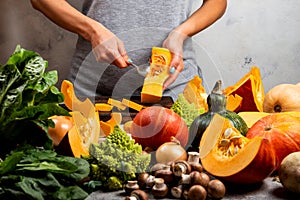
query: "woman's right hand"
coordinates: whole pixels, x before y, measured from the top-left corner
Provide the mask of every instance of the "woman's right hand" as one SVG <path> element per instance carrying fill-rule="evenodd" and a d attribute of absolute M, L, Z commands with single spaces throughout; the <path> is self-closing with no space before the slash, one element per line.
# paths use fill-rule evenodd
<path fill-rule="evenodd" d="M 123 42 L 114 34 L 109 30 L 102 25 L 96 22 L 98 27 L 95 32 L 91 34 L 90 41 L 92 45 L 94 55 L 95 55 L 97 61 L 100 62 L 105 62 L 116 65 L 116 66 L 120 68 L 124 68 L 128 66 L 128 61 L 127 63 L 128 57 Z"/>

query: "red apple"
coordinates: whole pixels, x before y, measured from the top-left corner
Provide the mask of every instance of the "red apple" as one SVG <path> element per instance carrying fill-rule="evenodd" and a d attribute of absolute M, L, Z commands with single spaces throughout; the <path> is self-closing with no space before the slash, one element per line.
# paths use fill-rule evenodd
<path fill-rule="evenodd" d="M 181 145 L 184 147 L 186 146 L 188 139 L 188 128 L 186 124 L 182 118 L 177 114 L 173 111 L 167 108 L 158 106 L 152 106 L 144 109 L 139 112 L 135 117 L 132 124 L 130 130 L 131 135 L 132 133 L 132 138 L 144 148 L 148 147 L 155 150 L 161 145 L 166 142 L 170 142 L 172 137 L 172 136 L 178 139 Z"/>

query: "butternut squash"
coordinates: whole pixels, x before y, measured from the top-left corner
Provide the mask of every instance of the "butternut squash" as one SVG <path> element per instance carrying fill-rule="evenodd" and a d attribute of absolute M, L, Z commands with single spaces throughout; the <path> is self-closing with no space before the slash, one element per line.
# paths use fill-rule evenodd
<path fill-rule="evenodd" d="M 275 112 L 283 112 L 296 111 L 300 111 L 300 87 L 299 83 L 297 84 L 279 84 L 270 89 L 266 94 L 265 97 L 263 104 L 263 108 L 264 112 L 274 113 Z"/>
<path fill-rule="evenodd" d="M 150 70 L 146 75 L 143 85 L 141 93 L 141 102 L 146 103 L 154 103 L 158 102 L 162 98 L 163 92 L 163 84 L 169 75 L 169 66 L 172 58 L 171 53 L 168 49 L 156 47 L 153 47 L 152 50 L 151 61 L 150 66 Z"/>

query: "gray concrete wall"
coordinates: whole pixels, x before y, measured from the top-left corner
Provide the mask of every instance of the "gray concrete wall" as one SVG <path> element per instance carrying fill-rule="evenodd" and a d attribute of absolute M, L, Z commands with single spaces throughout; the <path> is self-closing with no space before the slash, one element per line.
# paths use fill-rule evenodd
<path fill-rule="evenodd" d="M 261 70 L 265 91 L 277 84 L 286 82 L 291 83 L 295 83 L 300 82 L 300 74 L 299 70 L 300 62 L 300 0 L 294 0 L 283 1 L 277 0 L 228 0 L 228 8 L 222 19 L 195 37 L 196 44 L 200 62 L 203 69 L 206 84 L 211 87 L 217 79 L 222 79 L 225 86 L 232 85 L 248 72 L 252 65 L 258 66 Z M 39 52 L 43 57 L 49 61 L 50 69 L 58 69 L 60 81 L 65 78 L 74 49 L 77 36 L 60 28 L 54 24 L 37 11 L 32 8 L 29 0 L 0 0 L 0 64 L 4 64 L 7 59 L 18 43 L 25 48 Z M 82 1 L 76 0 L 68 0 L 71 4 L 80 9 Z"/>

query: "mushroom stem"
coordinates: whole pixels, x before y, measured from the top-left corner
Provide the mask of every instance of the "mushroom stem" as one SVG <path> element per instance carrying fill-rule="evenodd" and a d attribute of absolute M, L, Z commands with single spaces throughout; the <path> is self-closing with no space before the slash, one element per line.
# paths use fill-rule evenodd
<path fill-rule="evenodd" d="M 191 162 L 195 163 L 199 163 L 200 161 L 200 154 L 197 152 L 188 152 L 188 162 L 191 163 Z"/>
<path fill-rule="evenodd" d="M 172 187 L 171 190 L 171 194 L 173 197 L 178 199 L 181 198 L 183 191 L 183 187 L 184 186 L 180 185 L 176 187 Z"/>
<path fill-rule="evenodd" d="M 180 161 L 175 161 L 173 164 L 172 162 L 171 169 L 174 175 L 179 177 L 183 175 L 181 174 L 189 174 L 191 171 L 191 167 L 188 162 L 183 160 L 178 160 Z"/>

